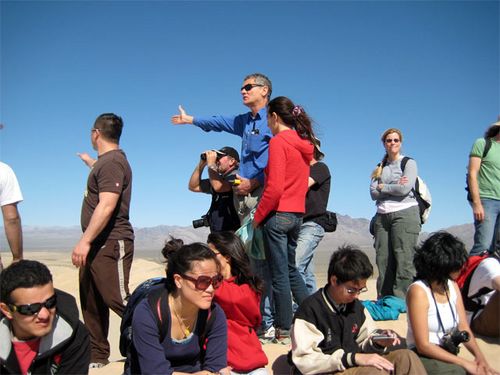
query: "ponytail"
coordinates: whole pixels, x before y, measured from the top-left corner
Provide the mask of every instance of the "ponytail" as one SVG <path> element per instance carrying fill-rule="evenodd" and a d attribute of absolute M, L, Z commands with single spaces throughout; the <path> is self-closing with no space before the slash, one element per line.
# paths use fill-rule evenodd
<path fill-rule="evenodd" d="M 299 105 L 295 105 L 288 97 L 280 96 L 271 100 L 268 104 L 268 113 L 276 113 L 287 126 L 297 131 L 298 135 L 302 138 L 310 141 L 313 145 L 317 144 L 316 138 L 313 131 L 312 120 L 305 111 L 304 108 Z"/>
<path fill-rule="evenodd" d="M 388 154 L 386 153 L 383 158 L 382 160 L 373 171 L 371 175 L 371 179 L 375 180 L 379 179 L 382 173 L 382 170 L 384 166 L 387 162 L 388 158 Z"/>

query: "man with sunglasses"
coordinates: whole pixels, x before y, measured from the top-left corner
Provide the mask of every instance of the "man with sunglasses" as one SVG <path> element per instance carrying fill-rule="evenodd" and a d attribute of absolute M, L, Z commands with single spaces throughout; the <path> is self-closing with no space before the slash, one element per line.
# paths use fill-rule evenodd
<path fill-rule="evenodd" d="M 373 268 L 366 254 L 353 246 L 344 246 L 332 254 L 328 270 L 328 282 L 326 286 L 307 298 L 299 307 L 295 315 L 291 331 L 292 345 L 291 359 L 296 374 L 336 373 L 361 375 L 380 374 L 411 374 L 418 375 L 426 373 L 420 360 L 415 353 L 407 349 L 396 349 L 400 346 L 400 340 L 395 332 L 388 330 L 376 330 L 370 315 L 358 299 L 358 295 L 367 291 L 366 282 L 373 272 Z M 382 370 L 377 373 L 375 369 Z"/>
<path fill-rule="evenodd" d="M 90 346 L 88 333 L 84 325 L 78 319 L 78 309 L 74 297 L 64 292 L 54 289 L 51 274 L 46 266 L 36 261 L 28 260 L 23 260 L 12 264 L 3 271 L 0 276 L 0 310 L 3 316 L 0 321 L 0 374 L 87 374 L 90 358 Z"/>
<path fill-rule="evenodd" d="M 241 158 L 239 176 L 241 183 L 233 188 L 235 193 L 245 197 L 239 208 L 240 219 L 247 215 L 256 205 L 264 184 L 264 169 L 267 165 L 268 155 L 268 144 L 272 135 L 267 125 L 267 104 L 272 92 L 272 84 L 268 77 L 260 73 L 256 73 L 246 76 L 240 91 L 242 96 L 243 104 L 251 110 L 243 114 L 232 116 L 217 115 L 209 117 L 195 117 L 187 114 L 181 106 L 179 106 L 179 114 L 171 117 L 172 124 L 192 124 L 207 132 L 211 131 L 224 132 L 236 135 L 242 138 L 242 145 L 240 154 Z"/>

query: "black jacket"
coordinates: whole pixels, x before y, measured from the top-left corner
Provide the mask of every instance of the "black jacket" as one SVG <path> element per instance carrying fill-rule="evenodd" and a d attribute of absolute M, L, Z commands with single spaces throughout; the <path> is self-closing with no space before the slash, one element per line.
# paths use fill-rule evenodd
<path fill-rule="evenodd" d="M 62 291 L 56 289 L 57 301 L 57 308 L 52 330 L 49 334 L 41 338 L 39 352 L 30 367 L 29 373 L 33 375 L 44 374 L 56 375 L 69 374 L 88 374 L 88 368 L 90 360 L 90 345 L 89 336 L 86 328 L 79 320 L 78 309 L 74 297 Z M 20 368 L 11 341 L 10 321 L 4 317 L 0 321 L 0 374 L 20 374 Z"/>

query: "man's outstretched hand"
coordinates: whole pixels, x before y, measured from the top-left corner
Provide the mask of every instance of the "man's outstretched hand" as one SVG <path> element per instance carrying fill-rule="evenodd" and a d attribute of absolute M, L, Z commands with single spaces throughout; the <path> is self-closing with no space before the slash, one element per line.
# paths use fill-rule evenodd
<path fill-rule="evenodd" d="M 179 112 L 179 114 L 171 117 L 171 123 L 175 125 L 186 124 L 192 124 L 193 122 L 193 116 L 187 114 L 181 105 L 178 106 Z"/>

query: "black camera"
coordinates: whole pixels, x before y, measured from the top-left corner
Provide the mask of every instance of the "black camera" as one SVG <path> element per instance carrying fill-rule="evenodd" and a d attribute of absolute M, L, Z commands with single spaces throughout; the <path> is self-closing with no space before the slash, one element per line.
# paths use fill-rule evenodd
<path fill-rule="evenodd" d="M 224 156 L 226 156 L 219 153 L 217 153 L 216 156 L 216 161 L 218 161 Z M 200 156 L 201 159 L 205 161 L 207 160 L 206 157 L 206 153 L 202 153 Z"/>
<path fill-rule="evenodd" d="M 447 333 L 441 338 L 441 342 L 440 346 L 444 349 L 452 354 L 457 355 L 460 350 L 459 346 L 461 343 L 468 342 L 470 338 L 468 331 L 458 331 L 458 329 L 454 329 L 451 333 Z"/>
<path fill-rule="evenodd" d="M 208 215 L 204 215 L 199 219 L 193 220 L 192 222 L 193 228 L 208 227 L 210 226 Z"/>

